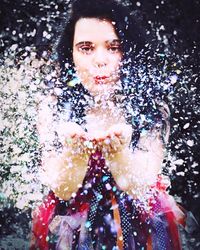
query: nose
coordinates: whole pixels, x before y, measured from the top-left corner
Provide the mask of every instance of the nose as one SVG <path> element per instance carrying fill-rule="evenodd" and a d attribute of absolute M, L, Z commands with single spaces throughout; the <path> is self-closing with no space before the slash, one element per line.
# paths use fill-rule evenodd
<path fill-rule="evenodd" d="M 94 60 L 93 58 L 94 63 L 94 66 L 97 68 L 101 68 L 106 67 L 108 63 L 108 59 L 106 53 L 107 52 L 103 50 L 105 49 L 99 48 L 99 50 L 98 48 L 94 54 Z"/>

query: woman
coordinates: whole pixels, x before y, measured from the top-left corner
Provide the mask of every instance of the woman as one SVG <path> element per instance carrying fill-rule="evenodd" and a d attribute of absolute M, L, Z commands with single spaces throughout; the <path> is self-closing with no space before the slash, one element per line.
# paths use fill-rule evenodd
<path fill-rule="evenodd" d="M 60 148 L 43 157 L 43 164 L 52 190 L 34 215 L 33 222 L 33 233 L 31 249 L 160 249 L 181 249 L 177 222 L 183 218 L 182 213 L 173 200 L 165 191 L 166 187 L 160 174 L 169 127 L 166 105 L 162 105 L 160 93 L 154 81 L 143 74 L 148 68 L 149 55 L 145 45 L 144 34 L 137 20 L 129 15 L 130 11 L 114 1 L 99 0 L 94 2 L 77 0 L 73 3 L 71 17 L 66 26 L 57 48 L 62 77 L 63 81 L 62 93 L 54 100 L 60 113 L 65 113 L 66 106 L 70 109 L 69 121 L 61 128 L 56 131 L 61 144 Z M 46 120 L 40 120 L 39 133 L 43 139 L 47 124 Z"/>

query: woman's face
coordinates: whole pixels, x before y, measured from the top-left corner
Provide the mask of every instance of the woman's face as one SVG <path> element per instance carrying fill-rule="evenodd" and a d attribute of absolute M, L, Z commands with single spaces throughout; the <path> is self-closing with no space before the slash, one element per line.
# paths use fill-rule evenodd
<path fill-rule="evenodd" d="M 88 89 L 91 94 L 96 95 L 106 92 L 107 93 L 115 88 L 119 79 L 119 69 L 121 62 L 122 58 L 121 43 L 115 31 L 114 27 L 110 21 L 102 20 L 95 18 L 82 18 L 77 21 L 75 28 L 73 46 L 73 59 L 75 67 L 77 74 L 85 88 Z"/>

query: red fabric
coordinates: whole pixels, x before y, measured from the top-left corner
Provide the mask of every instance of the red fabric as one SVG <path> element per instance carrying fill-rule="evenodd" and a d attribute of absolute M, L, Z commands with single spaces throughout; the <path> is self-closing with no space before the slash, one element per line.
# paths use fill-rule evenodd
<path fill-rule="evenodd" d="M 168 224 L 169 234 L 170 238 L 172 242 L 173 249 L 179 250 L 183 249 L 181 247 L 180 237 L 178 227 L 179 224 L 182 224 L 184 226 L 185 221 L 185 217 L 184 213 L 179 206 L 175 203 L 174 198 L 172 203 L 172 197 L 166 192 L 167 187 L 168 187 L 164 182 L 162 176 L 158 176 L 158 179 L 156 185 L 151 188 L 155 188 L 157 194 L 156 197 L 149 200 L 149 203 L 152 208 L 152 213 L 154 210 L 155 202 L 159 202 L 161 205 L 160 212 L 164 214 Z"/>
<path fill-rule="evenodd" d="M 38 208 L 33 212 L 32 236 L 30 249 L 33 250 L 38 249 L 43 250 L 47 250 L 49 249 L 47 235 L 48 237 L 48 226 L 51 219 L 53 217 L 55 208 L 59 201 L 55 196 L 53 192 L 51 192 L 46 198 L 41 206 Z"/>
<path fill-rule="evenodd" d="M 56 206 L 60 203 L 59 198 L 56 197 L 53 192 L 50 192 L 48 196 L 44 200 L 43 204 L 38 207 L 34 212 L 33 215 L 32 238 L 31 243 L 30 250 L 37 250 L 35 249 L 44 250 L 49 250 L 48 238 L 48 234 L 49 230 L 48 227 L 50 223 L 54 216 Z M 152 214 L 149 215 L 154 217 L 154 210 L 155 202 L 161 202 L 160 212 L 162 212 L 165 214 L 169 229 L 169 234 L 171 238 L 173 245 L 174 249 L 181 250 L 180 240 L 179 235 L 178 229 L 178 225 L 181 221 L 178 221 L 175 213 L 173 210 L 173 204 L 172 204 L 169 196 L 166 191 L 166 185 L 162 181 L 162 177 L 159 177 L 156 185 L 151 188 L 156 190 L 156 197 L 152 197 L 152 199 L 149 199 L 149 204 L 152 209 Z M 79 212 L 84 212 L 82 211 L 88 210 L 88 203 L 82 203 L 78 198 L 75 202 L 73 207 L 76 207 Z M 152 240 L 150 236 L 148 240 L 147 249 L 150 250 L 152 249 Z M 144 219 L 147 217 L 144 214 Z"/>
<path fill-rule="evenodd" d="M 181 246 L 180 239 L 179 235 L 177 222 L 175 217 L 173 213 L 174 212 L 169 212 L 167 213 L 166 214 L 166 218 L 168 222 L 169 229 L 172 242 L 173 248 L 177 250 L 181 250 L 182 249 Z"/>
<path fill-rule="evenodd" d="M 53 218 L 55 213 L 55 209 L 59 202 L 59 198 L 56 197 L 53 192 L 50 192 L 49 194 L 44 200 L 43 204 L 38 207 L 33 213 L 32 230 L 32 236 L 30 250 L 47 250 L 49 249 L 48 236 L 49 229 L 48 228 L 50 223 Z M 83 212 L 88 209 L 88 204 L 86 203 L 81 203 L 77 201 L 73 204 L 78 210 L 78 212 Z"/>

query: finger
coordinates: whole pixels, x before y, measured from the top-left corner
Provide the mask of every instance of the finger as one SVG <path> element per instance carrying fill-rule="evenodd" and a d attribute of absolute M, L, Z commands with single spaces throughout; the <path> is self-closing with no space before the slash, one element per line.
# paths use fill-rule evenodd
<path fill-rule="evenodd" d="M 72 133 L 69 135 L 72 139 L 76 137 L 77 134 L 76 133 Z"/>
<path fill-rule="evenodd" d="M 107 145 L 111 144 L 111 137 L 109 136 L 107 136 L 103 141 L 104 144 Z"/>
<path fill-rule="evenodd" d="M 114 131 L 114 135 L 118 137 L 122 135 L 122 132 L 120 131 Z"/>
<path fill-rule="evenodd" d="M 111 145 L 112 143 L 112 147 L 114 151 L 118 151 L 122 146 L 123 145 L 122 141 L 120 141 L 119 137 L 114 136 L 116 137 L 113 138 Z"/>

